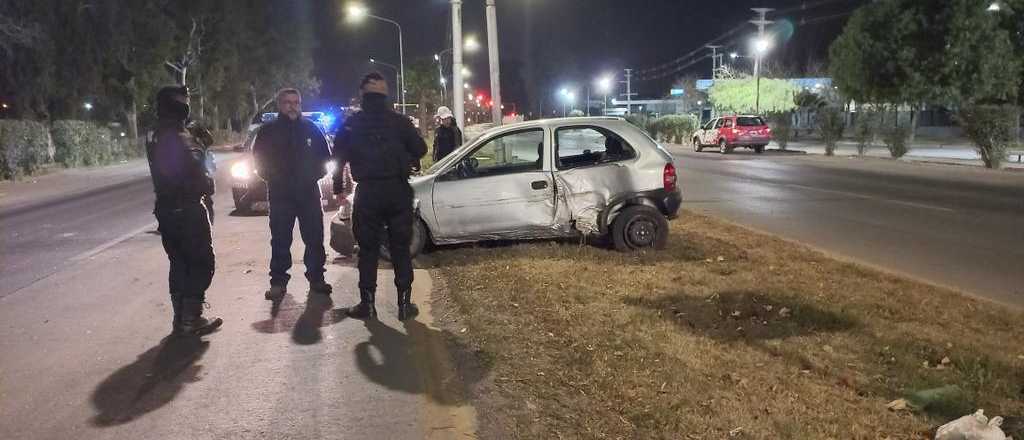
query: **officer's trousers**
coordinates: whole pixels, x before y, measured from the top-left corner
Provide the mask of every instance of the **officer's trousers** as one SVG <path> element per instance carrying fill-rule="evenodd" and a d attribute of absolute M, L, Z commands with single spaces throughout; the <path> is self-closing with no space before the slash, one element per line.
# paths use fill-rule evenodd
<path fill-rule="evenodd" d="M 215 259 L 212 244 L 210 221 L 207 209 L 197 197 L 196 200 L 179 203 L 164 203 L 158 202 L 154 213 L 158 221 L 158 230 L 161 235 L 162 243 L 169 259 L 169 290 L 171 294 L 204 301 L 206 291 L 210 286 L 215 270 Z"/>
<path fill-rule="evenodd" d="M 399 292 L 411 289 L 413 278 L 413 273 L 410 250 L 414 217 L 413 206 L 413 190 L 405 179 L 361 181 L 356 188 L 353 217 L 353 231 L 359 247 L 358 257 L 359 281 L 359 289 L 375 291 L 377 284 L 377 268 L 382 238 L 387 238 L 395 277 L 394 281 Z"/>
<path fill-rule="evenodd" d="M 324 244 L 324 224 L 319 185 L 315 183 L 298 188 L 287 185 L 280 187 L 272 186 L 268 188 L 269 218 L 271 233 L 271 251 L 270 271 L 271 285 L 285 287 L 290 279 L 288 272 L 292 265 L 291 248 L 296 220 L 298 220 L 300 235 L 305 247 L 303 258 L 306 270 L 305 275 L 310 282 L 323 282 L 324 278 L 326 255 Z"/>

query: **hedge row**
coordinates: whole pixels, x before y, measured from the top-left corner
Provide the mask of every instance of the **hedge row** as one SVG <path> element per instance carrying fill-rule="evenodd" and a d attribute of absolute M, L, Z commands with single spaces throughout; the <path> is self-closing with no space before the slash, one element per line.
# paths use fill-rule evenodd
<path fill-rule="evenodd" d="M 49 132 L 44 124 L 34 121 L 12 120 L 0 120 L 0 178 L 7 179 L 12 179 L 35 172 L 40 166 L 53 161 L 54 151 Z"/>
<path fill-rule="evenodd" d="M 44 164 L 55 163 L 68 167 L 103 165 L 130 158 L 141 157 L 144 153 L 143 139 L 132 140 L 121 137 L 114 137 L 108 128 L 84 121 L 63 120 L 54 122 L 50 128 L 40 122 L 20 120 L 0 120 L 0 179 L 12 179 L 34 173 Z"/>
<path fill-rule="evenodd" d="M 694 133 L 699 126 L 699 120 L 697 116 L 693 115 L 683 115 L 677 114 L 667 115 L 656 118 L 649 118 L 644 115 L 639 115 L 633 114 L 626 117 L 627 121 L 646 131 L 651 137 L 657 140 L 676 143 L 683 143 L 688 141 L 690 135 Z"/>

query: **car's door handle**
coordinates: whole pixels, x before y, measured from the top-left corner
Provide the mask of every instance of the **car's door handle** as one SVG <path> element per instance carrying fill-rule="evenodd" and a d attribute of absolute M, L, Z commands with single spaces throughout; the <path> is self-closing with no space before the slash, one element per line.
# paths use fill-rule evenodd
<path fill-rule="evenodd" d="M 549 182 L 541 180 L 543 181 L 535 181 L 531 183 L 531 185 L 532 189 L 536 190 L 540 190 L 545 189 L 548 187 L 548 183 Z"/>

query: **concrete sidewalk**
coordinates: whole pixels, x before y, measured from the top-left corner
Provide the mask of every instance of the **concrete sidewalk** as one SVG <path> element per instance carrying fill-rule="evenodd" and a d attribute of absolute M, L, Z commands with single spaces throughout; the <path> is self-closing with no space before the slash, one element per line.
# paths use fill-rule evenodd
<path fill-rule="evenodd" d="M 984 166 L 980 156 L 972 146 L 954 140 L 949 145 L 933 141 L 916 143 L 900 161 L 926 162 L 973 166 L 980 167 Z M 802 141 L 800 142 L 790 142 L 787 146 L 787 150 L 794 151 L 800 151 L 810 154 L 825 155 L 825 149 L 823 143 L 812 141 Z M 835 156 L 858 156 L 856 143 L 851 141 L 840 141 L 835 152 Z M 889 151 L 884 145 L 876 145 L 866 149 L 864 157 L 891 158 Z M 1024 163 L 1018 162 L 1019 157 L 1013 156 L 1003 162 L 1003 169 L 1024 169 Z M 772 149 L 778 149 L 777 143 L 773 142 L 767 148 Z"/>
<path fill-rule="evenodd" d="M 419 270 L 413 296 L 424 312 L 417 320 L 404 323 L 396 321 L 395 291 L 389 269 L 380 271 L 379 322 L 369 323 L 345 318 L 344 308 L 357 301 L 356 272 L 350 259 L 329 260 L 327 278 L 336 290 L 333 296 L 307 295 L 302 264 L 302 245 L 296 232 L 290 294 L 276 307 L 262 297 L 268 283 L 269 235 L 266 217 L 222 216 L 217 217 L 214 233 L 218 269 L 207 299 L 213 307 L 207 313 L 225 318 L 223 329 L 202 339 L 167 339 L 171 314 L 166 291 L 167 261 L 155 230 L 135 235 L 97 254 L 67 263 L 64 269 L 0 300 L 0 438 L 155 439 L 372 439 L 473 438 L 476 418 L 461 386 L 467 382 L 456 374 L 448 351 L 449 334 L 431 325 L 429 274 Z M 220 192 L 217 204 L 230 205 L 228 192 Z"/>

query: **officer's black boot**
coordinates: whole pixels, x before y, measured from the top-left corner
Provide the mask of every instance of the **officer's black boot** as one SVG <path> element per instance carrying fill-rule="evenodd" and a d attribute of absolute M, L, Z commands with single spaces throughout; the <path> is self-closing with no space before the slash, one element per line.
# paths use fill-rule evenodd
<path fill-rule="evenodd" d="M 403 289 L 398 292 L 398 320 L 403 321 L 415 318 L 419 313 L 418 307 L 413 303 L 411 301 L 411 289 Z"/>
<path fill-rule="evenodd" d="M 207 319 L 202 316 L 204 302 L 195 298 L 183 298 L 182 303 L 181 328 L 180 334 L 184 336 L 200 336 L 211 333 L 221 326 L 223 322 L 220 318 Z"/>
<path fill-rule="evenodd" d="M 377 313 L 375 307 L 375 294 L 374 290 L 360 289 L 360 303 L 355 306 L 351 307 L 347 310 L 347 315 L 352 318 L 365 320 L 377 318 Z"/>
<path fill-rule="evenodd" d="M 173 313 L 172 328 L 172 335 L 179 335 L 182 331 L 181 325 L 182 305 L 182 296 L 179 294 L 173 293 L 170 295 Z"/>

